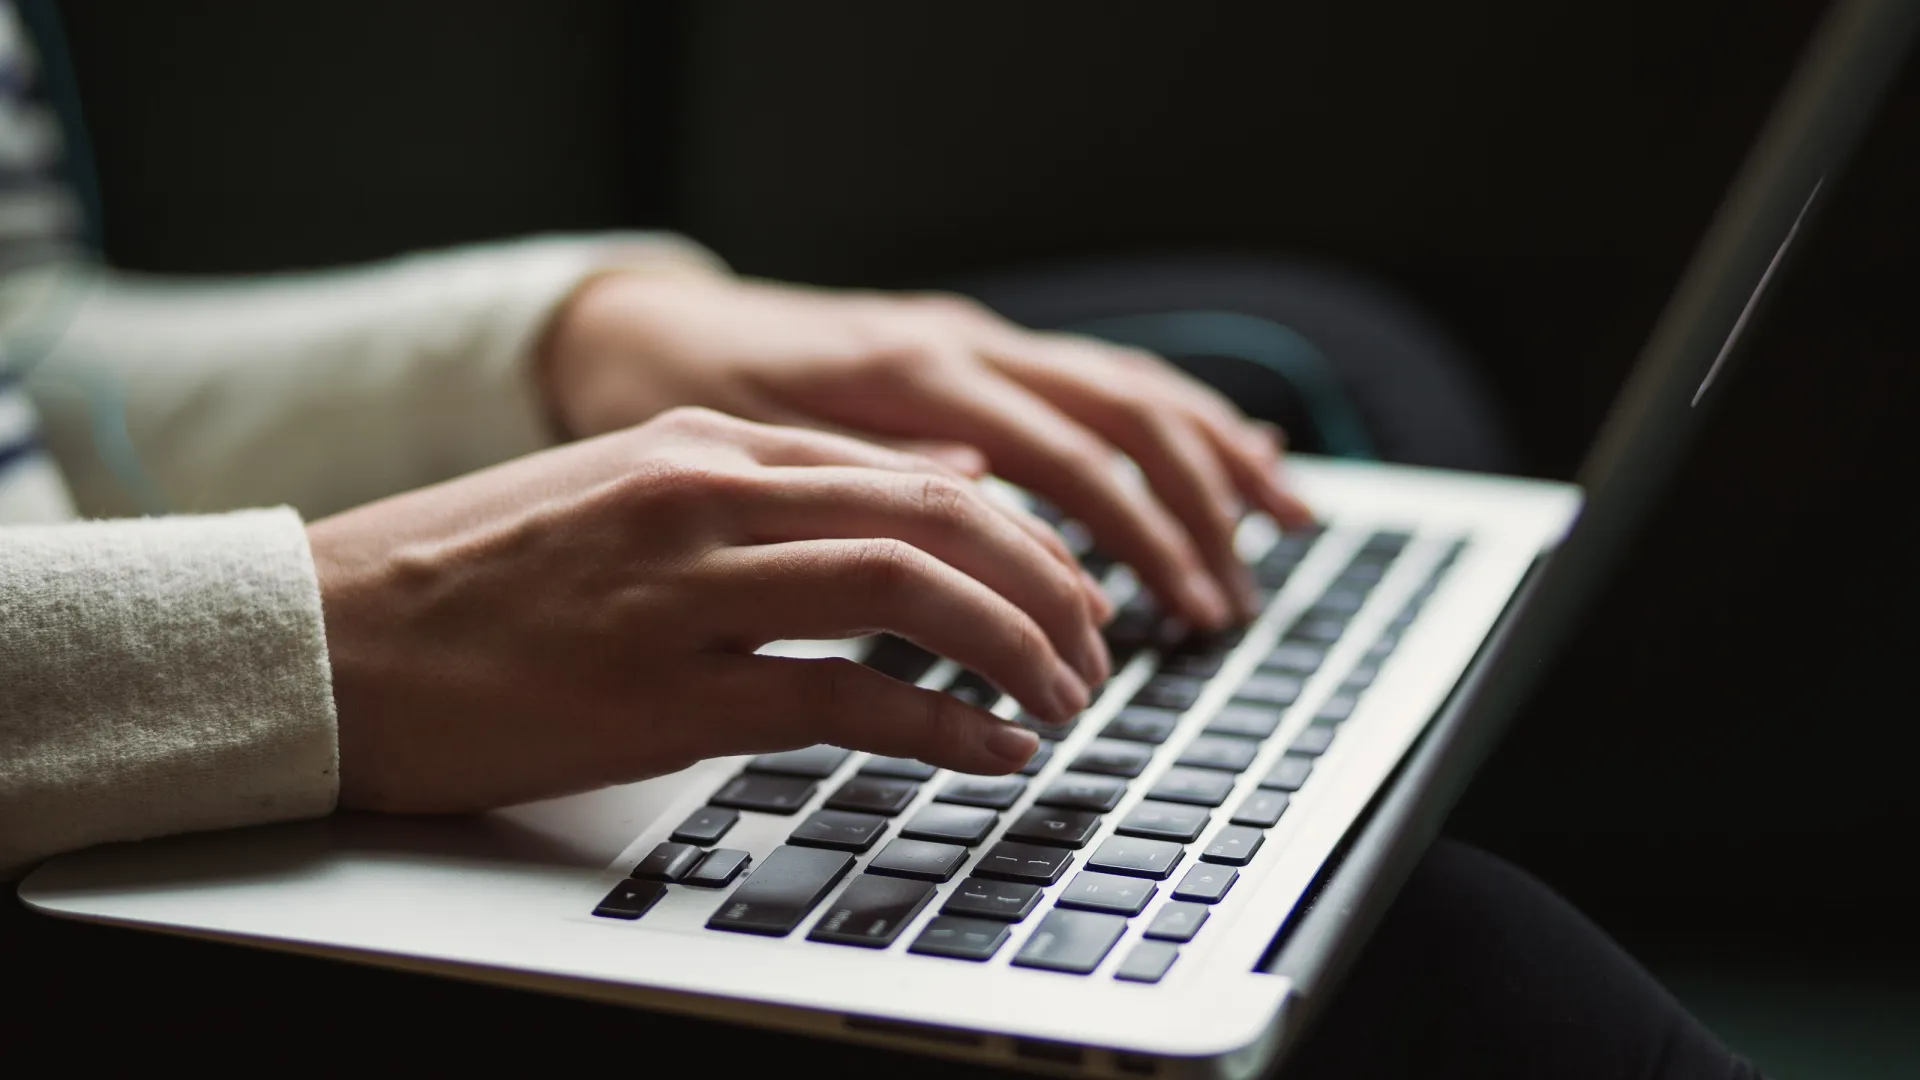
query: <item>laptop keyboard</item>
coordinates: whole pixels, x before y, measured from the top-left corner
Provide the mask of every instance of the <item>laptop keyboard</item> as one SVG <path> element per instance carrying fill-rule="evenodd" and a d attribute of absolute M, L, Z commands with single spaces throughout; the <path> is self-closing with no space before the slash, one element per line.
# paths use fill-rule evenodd
<path fill-rule="evenodd" d="M 955 774 L 920 762 L 818 746 L 754 758 L 633 867 L 592 913 L 612 919 L 641 920 L 671 887 L 723 891 L 705 925 L 709 930 L 788 937 L 817 913 L 805 940 L 833 946 L 890 949 L 951 881 L 937 914 L 905 945 L 914 954 L 980 962 L 1006 949 L 1016 926 L 1039 919 L 1009 961 L 1016 966 L 1085 975 L 1097 970 L 1132 922 L 1151 913 L 1140 939 L 1114 969 L 1114 979 L 1157 983 L 1198 934 L 1283 817 L 1428 596 L 1465 547 L 1457 541 L 1253 787 L 1234 795 L 1304 688 L 1412 538 L 1403 532 L 1369 534 L 1311 606 L 1295 618 L 1199 732 L 1176 738 L 1181 719 L 1218 676 L 1245 633 L 1183 634 L 1140 593 L 1123 605 L 1105 631 L 1117 673 L 1144 650 L 1158 651 L 1153 673 L 1059 771 L 1050 767 L 1079 720 L 1056 728 L 1019 713 L 1013 719 L 1042 736 L 1040 750 L 1020 774 L 996 778 Z M 1323 534 L 1299 531 L 1279 538 L 1251 567 L 1265 602 L 1275 597 Z M 864 663 L 895 678 L 919 683 L 940 659 L 901 638 L 879 638 Z M 758 861 L 724 841 L 743 814 L 793 817 L 786 839 Z M 941 688 L 985 709 L 1000 703 L 1001 692 L 975 673 L 961 669 Z M 1139 798 L 1096 844 L 1118 805 L 1156 764 L 1163 764 Z"/>

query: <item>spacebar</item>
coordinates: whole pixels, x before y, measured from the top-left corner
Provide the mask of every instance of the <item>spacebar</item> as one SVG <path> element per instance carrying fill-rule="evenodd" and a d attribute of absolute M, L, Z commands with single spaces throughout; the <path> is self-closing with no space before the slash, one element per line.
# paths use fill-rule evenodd
<path fill-rule="evenodd" d="M 710 918 L 706 925 L 713 929 L 783 937 L 792 932 L 854 864 L 854 857 L 846 852 L 786 845 L 775 848 Z"/>

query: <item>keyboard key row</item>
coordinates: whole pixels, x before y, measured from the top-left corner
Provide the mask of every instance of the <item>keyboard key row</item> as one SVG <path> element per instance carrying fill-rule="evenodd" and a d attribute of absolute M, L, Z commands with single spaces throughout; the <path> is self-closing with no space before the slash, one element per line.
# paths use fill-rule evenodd
<path fill-rule="evenodd" d="M 1175 641 L 1177 626 L 1136 601 L 1134 621 L 1149 627 L 1140 644 L 1165 652 L 1160 670 L 985 853 L 910 947 L 914 953 L 979 960 L 991 958 L 1011 936 L 1009 927 L 1039 910 L 1047 888 L 1064 881 L 1054 904 L 1011 962 L 1018 966 L 1085 974 L 1099 968 L 1132 917 L 1142 914 L 1212 823 L 1212 817 L 1300 693 L 1407 539 L 1383 534 L 1369 538 L 1337 581 L 1291 628 L 1153 786 L 1070 878 L 1074 851 L 1084 849 L 1111 812 L 1223 666 L 1240 636 Z M 1055 728 L 1023 715 L 1016 720 L 1049 737 L 1020 777 L 951 776 L 827 908 L 808 936 L 810 940 L 875 948 L 890 946 L 999 824 L 999 812 L 1016 806 L 1072 725 Z M 708 921 L 714 929 L 777 935 L 791 933 L 850 870 L 854 853 L 871 850 L 937 770 L 919 761 L 874 757 L 825 800 Z M 1213 833 L 1114 974 L 1116 978 L 1157 982 L 1239 877 L 1308 776 L 1411 617 L 1390 628 L 1224 825 Z M 836 747 L 811 747 L 756 758 L 686 822 L 595 910 L 610 917 L 638 918 L 664 894 L 667 881 L 731 883 L 750 859 L 746 852 L 701 850 L 724 836 L 743 810 L 792 815 L 804 808 L 850 756 Z M 1001 695 L 975 673 L 962 671 L 948 691 L 987 708 Z M 914 658 L 912 645 L 883 638 L 874 655 L 893 666 Z M 1296 565 L 1313 539 L 1293 540 L 1290 559 L 1274 558 L 1264 584 Z"/>

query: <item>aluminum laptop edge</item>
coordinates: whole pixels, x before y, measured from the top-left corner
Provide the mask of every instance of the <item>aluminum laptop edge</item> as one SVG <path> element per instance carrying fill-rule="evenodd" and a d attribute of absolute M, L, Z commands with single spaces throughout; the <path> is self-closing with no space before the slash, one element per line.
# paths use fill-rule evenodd
<path fill-rule="evenodd" d="M 1086 975 L 1015 965 L 1049 944 L 1034 939 L 1074 874 L 1064 874 L 989 960 L 972 962 L 908 951 L 1013 821 L 1153 678 L 1163 656 L 1149 647 L 1124 664 L 1011 809 L 883 949 L 810 941 L 844 884 L 784 937 L 723 933 L 705 925 L 752 876 L 717 890 L 673 885 L 637 920 L 597 918 L 593 911 L 640 860 L 743 768 L 744 759 L 717 759 L 665 778 L 460 819 L 359 815 L 97 848 L 48 861 L 20 886 L 22 900 L 47 914 L 254 944 L 1066 1075 L 1241 1078 L 1260 1074 L 1285 1055 L 1364 941 L 1477 765 L 1665 483 L 1690 437 L 1694 410 L 1785 249 L 1848 154 L 1901 62 L 1920 16 L 1915 0 L 1841 0 L 1828 14 L 1691 262 L 1581 471 L 1580 486 L 1294 456 L 1288 475 L 1328 525 L 1176 722 L 1177 726 L 1075 856 L 1095 852 L 1302 621 L 1378 534 L 1402 538 L 1371 588 L 1175 870 Z M 1280 815 L 1157 983 L 1115 978 L 1185 873 L 1234 814 L 1337 706 L 1345 716 Z M 852 754 L 791 814 L 743 812 L 720 843 L 762 859 L 866 760 Z M 1256 518 L 1239 535 L 1243 555 L 1257 564 L 1287 543 Z M 781 643 L 791 655 L 862 655 L 866 641 Z M 939 777 L 920 787 L 891 830 L 942 793 Z M 940 687 L 956 672 L 942 660 L 919 678 Z M 1122 569 L 1107 584 L 1124 601 L 1133 587 Z M 886 845 L 855 855 L 852 882 Z M 1348 680 L 1365 665 L 1373 677 L 1357 695 Z"/>

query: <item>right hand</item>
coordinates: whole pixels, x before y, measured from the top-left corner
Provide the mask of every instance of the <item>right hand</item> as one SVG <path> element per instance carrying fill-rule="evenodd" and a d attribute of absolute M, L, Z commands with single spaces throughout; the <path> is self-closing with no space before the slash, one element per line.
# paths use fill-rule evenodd
<path fill-rule="evenodd" d="M 979 672 L 1042 718 L 1060 723 L 1083 709 L 1110 665 L 1097 628 L 1112 612 L 1103 596 L 1044 523 L 987 497 L 968 476 L 938 461 L 830 434 L 756 424 L 703 410 L 677 409 L 641 426 L 546 452 L 321 520 L 308 527 L 322 595 L 339 722 L 341 806 L 404 812 L 470 811 L 662 775 L 709 757 L 785 750 L 823 742 L 985 775 L 1018 770 L 1038 747 L 1033 734 L 944 694 L 904 684 L 848 661 L 755 656 L 769 641 L 893 632 Z"/>

